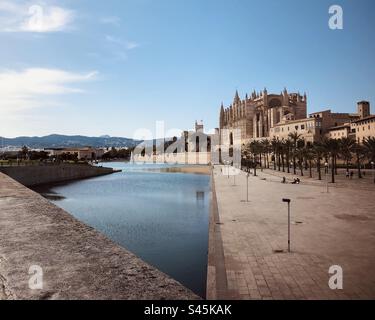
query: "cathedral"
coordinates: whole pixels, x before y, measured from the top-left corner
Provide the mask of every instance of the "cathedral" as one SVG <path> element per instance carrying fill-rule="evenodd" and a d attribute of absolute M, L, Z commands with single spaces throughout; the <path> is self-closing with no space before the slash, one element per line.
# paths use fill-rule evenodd
<path fill-rule="evenodd" d="M 294 120 L 305 119 L 307 116 L 307 97 L 305 93 L 303 96 L 298 93 L 288 93 L 287 88 L 279 94 L 269 94 L 266 89 L 258 93 L 254 91 L 250 96 L 246 95 L 242 101 L 237 91 L 234 98 L 233 104 L 226 108 L 222 103 L 220 113 L 220 128 L 221 144 L 233 145 L 233 142 L 242 144 L 254 139 L 269 138 L 271 129 L 279 124 Z"/>

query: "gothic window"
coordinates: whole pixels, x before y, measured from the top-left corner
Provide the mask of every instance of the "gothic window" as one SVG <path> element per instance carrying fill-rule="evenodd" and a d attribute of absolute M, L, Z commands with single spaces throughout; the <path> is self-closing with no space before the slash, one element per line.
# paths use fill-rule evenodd
<path fill-rule="evenodd" d="M 277 107 L 281 107 L 281 101 L 278 99 L 274 98 L 272 99 L 271 99 L 269 103 L 269 107 L 273 108 Z"/>

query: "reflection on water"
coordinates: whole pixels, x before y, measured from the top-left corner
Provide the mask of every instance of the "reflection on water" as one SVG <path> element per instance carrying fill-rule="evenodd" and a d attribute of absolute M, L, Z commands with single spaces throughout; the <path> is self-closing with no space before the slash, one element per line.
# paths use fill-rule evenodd
<path fill-rule="evenodd" d="M 168 165 L 141 165 L 118 163 L 108 163 L 103 165 L 124 170 L 120 173 L 48 187 L 35 190 L 46 195 L 52 202 L 66 210 L 80 220 L 102 232 L 114 241 L 125 247 L 152 265 L 171 276 L 202 296 L 205 296 L 208 240 L 210 177 L 203 175 L 172 173 L 164 173 Z"/>

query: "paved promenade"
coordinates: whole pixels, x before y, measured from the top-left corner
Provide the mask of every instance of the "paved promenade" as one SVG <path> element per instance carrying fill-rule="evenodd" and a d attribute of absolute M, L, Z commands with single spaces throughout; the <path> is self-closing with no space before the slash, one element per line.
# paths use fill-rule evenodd
<path fill-rule="evenodd" d="M 236 183 L 234 187 L 234 177 L 228 178 L 221 173 L 221 166 L 214 168 L 213 176 L 217 199 L 217 209 L 214 202 L 210 234 L 210 245 L 208 275 L 208 299 L 375 299 L 375 195 L 373 186 L 358 189 L 354 187 L 330 188 L 330 192 L 326 193 L 325 182 L 303 180 L 302 185 L 281 184 L 281 179 L 272 171 L 258 172 L 258 177 L 249 176 L 249 203 L 245 202 L 246 198 L 246 174 L 242 172 L 236 179 Z M 344 289 L 334 291 L 329 288 L 329 269 L 333 264 L 343 267 L 343 279 Z M 292 253 L 287 253 L 287 205 L 282 202 L 282 198 L 290 198 L 292 211 L 291 239 Z"/>

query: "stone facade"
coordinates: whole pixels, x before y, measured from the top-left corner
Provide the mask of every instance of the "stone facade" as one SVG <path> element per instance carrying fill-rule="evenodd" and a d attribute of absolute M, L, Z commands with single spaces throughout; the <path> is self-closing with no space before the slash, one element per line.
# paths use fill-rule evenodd
<path fill-rule="evenodd" d="M 253 139 L 260 139 L 270 137 L 271 128 L 283 122 L 294 120 L 305 119 L 307 116 L 307 97 L 305 93 L 303 96 L 298 93 L 290 93 L 285 89 L 279 94 L 269 94 L 265 88 L 263 92 L 257 93 L 254 91 L 250 96 L 246 95 L 245 99 L 241 100 L 237 91 L 233 103 L 233 104 L 226 108 L 222 104 L 220 112 L 220 119 L 221 141 L 224 144 L 228 144 L 232 145 L 234 141 L 245 143 Z"/>
<path fill-rule="evenodd" d="M 278 124 L 270 129 L 270 139 L 277 138 L 280 140 L 284 139 L 288 139 L 289 134 L 294 133 L 300 134 L 308 142 L 312 142 L 316 141 L 320 139 L 322 134 L 322 119 L 316 118 L 308 118 L 306 119 L 296 120 Z"/>
<path fill-rule="evenodd" d="M 351 124 L 351 129 L 355 134 L 355 136 L 358 142 L 361 143 L 367 138 L 370 137 L 375 137 L 375 115 L 372 115 L 353 122 Z"/>
<path fill-rule="evenodd" d="M 321 140 L 325 137 L 338 139 L 350 136 L 354 137 L 361 142 L 365 138 L 369 136 L 375 136 L 375 122 L 374 118 L 370 113 L 370 103 L 366 101 L 361 101 L 357 103 L 357 113 L 336 113 L 328 110 L 312 113 L 307 118 L 307 97 L 305 93 L 302 97 L 299 93 L 289 93 L 286 89 L 280 94 L 270 94 L 265 90 L 259 93 L 253 92 L 250 97 L 247 94 L 244 100 L 240 99 L 238 92 L 236 92 L 233 103 L 229 107 L 225 108 L 221 104 L 220 115 L 220 144 L 227 146 L 242 145 L 254 140 L 271 139 L 276 138 L 281 140 L 287 139 L 290 133 L 297 133 L 308 142 L 313 142 Z"/>
<path fill-rule="evenodd" d="M 338 140 L 343 138 L 347 138 L 351 136 L 351 125 L 349 124 L 339 126 L 330 128 L 326 134 L 326 138 L 334 139 Z"/>

